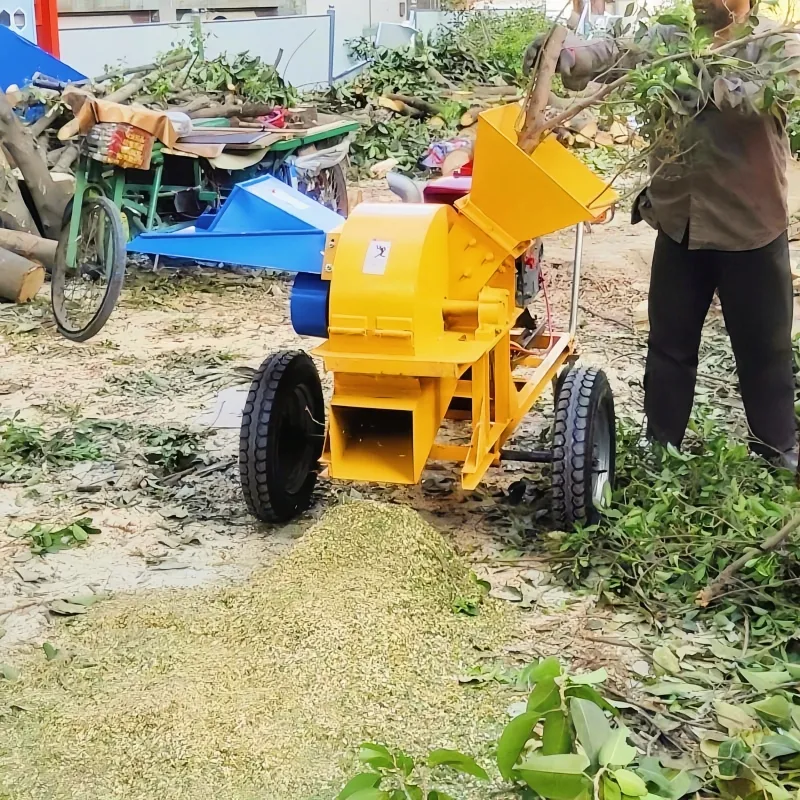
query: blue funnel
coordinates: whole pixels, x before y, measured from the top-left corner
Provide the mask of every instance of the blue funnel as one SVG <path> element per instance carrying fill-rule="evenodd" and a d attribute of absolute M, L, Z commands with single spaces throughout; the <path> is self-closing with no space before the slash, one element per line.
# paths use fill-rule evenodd
<path fill-rule="evenodd" d="M 272 176 L 263 176 L 236 185 L 222 207 L 206 227 L 184 226 L 141 234 L 128 243 L 127 251 L 140 253 L 208 262 L 277 270 L 320 274 L 327 234 L 345 222 L 343 217 Z"/>

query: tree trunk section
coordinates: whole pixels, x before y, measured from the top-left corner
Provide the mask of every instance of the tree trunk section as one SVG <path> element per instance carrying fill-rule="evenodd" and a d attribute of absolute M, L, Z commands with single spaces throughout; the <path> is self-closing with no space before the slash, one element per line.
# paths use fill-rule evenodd
<path fill-rule="evenodd" d="M 57 241 L 44 239 L 39 236 L 19 231 L 0 229 L 0 248 L 7 250 L 26 258 L 40 262 L 50 269 L 54 266 L 57 246 Z"/>
<path fill-rule="evenodd" d="M 26 258 L 10 251 L 0 248 L 0 297 L 15 303 L 25 303 L 34 298 L 44 282 L 45 271 L 41 263 Z"/>
<path fill-rule="evenodd" d="M 0 228 L 23 231 L 29 234 L 38 233 L 37 227 L 20 191 L 18 183 L 11 166 L 1 145 L 0 147 Z"/>
<path fill-rule="evenodd" d="M 556 71 L 561 51 L 568 33 L 568 29 L 562 25 L 554 25 L 539 55 L 539 61 L 533 84 L 526 101 L 524 124 L 519 140 L 519 147 L 528 154 L 531 154 L 538 144 L 543 134 L 544 114 L 551 92 L 551 84 Z"/>
<path fill-rule="evenodd" d="M 55 239 L 59 235 L 66 198 L 63 188 L 56 185 L 49 172 L 44 159 L 38 151 L 35 141 L 26 130 L 12 108 L 4 94 L 0 92 L 0 141 L 24 176 L 26 184 L 43 226 L 43 232 L 46 237 Z"/>

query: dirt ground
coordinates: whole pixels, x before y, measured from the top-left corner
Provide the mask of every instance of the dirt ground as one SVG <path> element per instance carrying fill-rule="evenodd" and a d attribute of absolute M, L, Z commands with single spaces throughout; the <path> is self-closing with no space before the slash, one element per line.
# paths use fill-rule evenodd
<path fill-rule="evenodd" d="M 278 528 L 257 524 L 248 516 L 240 495 L 237 470 L 238 412 L 251 373 L 270 351 L 313 345 L 295 335 L 288 319 L 288 282 L 279 278 L 244 276 L 204 269 L 174 277 L 161 272 L 131 274 L 120 304 L 104 330 L 88 344 L 63 341 L 51 325 L 46 293 L 34 306 L 0 308 L 0 360 L 0 413 L 53 430 L 91 420 L 150 426 L 185 425 L 208 434 L 203 443 L 203 463 L 166 487 L 148 479 L 147 464 L 130 455 L 124 442 L 110 436 L 108 458 L 58 469 L 23 483 L 0 483 L 0 531 L 14 532 L 31 523 L 61 523 L 88 516 L 101 531 L 88 545 L 33 559 L 24 541 L 2 535 L 0 545 L 0 655 L 43 640 L 55 619 L 48 609 L 53 600 L 82 594 L 215 584 L 241 580 L 288 549 L 309 523 L 343 494 L 410 504 L 426 513 L 494 585 L 532 608 L 531 623 L 542 635 L 536 651 L 563 650 L 566 619 L 554 625 L 552 613 L 567 614 L 573 639 L 584 628 L 591 606 L 550 585 L 546 565 L 525 554 L 524 522 L 514 522 L 514 509 L 504 503 L 507 488 L 526 473 L 519 467 L 493 473 L 479 492 L 466 495 L 458 487 L 456 472 L 448 468 L 430 470 L 421 487 L 408 488 L 322 484 L 317 506 L 296 524 Z M 586 234 L 581 301 L 580 343 L 584 362 L 605 367 L 611 378 L 620 414 L 638 412 L 644 333 L 634 330 L 633 311 L 645 298 L 653 232 L 620 219 Z M 546 273 L 556 326 L 567 323 L 573 233 L 550 236 L 545 243 Z M 515 443 L 524 447 L 547 427 L 551 398 L 522 425 Z M 584 642 L 575 654 L 596 662 L 596 649 Z M 386 200 L 385 192 L 367 188 L 366 200 Z M 513 562 L 503 563 L 504 552 L 515 550 Z"/>

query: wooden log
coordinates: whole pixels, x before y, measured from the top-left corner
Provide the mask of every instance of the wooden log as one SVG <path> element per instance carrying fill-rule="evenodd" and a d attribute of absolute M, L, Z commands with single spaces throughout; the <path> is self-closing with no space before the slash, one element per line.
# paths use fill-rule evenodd
<path fill-rule="evenodd" d="M 0 228 L 7 228 L 23 231 L 27 233 L 38 233 L 37 227 L 32 215 L 20 191 L 17 179 L 2 146 L 0 146 Z"/>
<path fill-rule="evenodd" d="M 402 103 L 411 108 L 415 109 L 428 116 L 436 116 L 442 114 L 442 109 L 438 106 L 423 99 L 418 97 L 401 94 L 388 94 L 387 97 L 395 101 Z"/>
<path fill-rule="evenodd" d="M 57 238 L 60 231 L 63 213 L 67 200 L 64 190 L 56 185 L 49 173 L 45 159 L 39 151 L 36 142 L 23 125 L 6 99 L 4 94 L 0 93 L 0 138 L 6 151 L 23 175 L 32 200 L 42 223 L 43 233 L 50 238 Z"/>
<path fill-rule="evenodd" d="M 150 72 L 157 70 L 159 66 L 164 67 L 179 63 L 185 63 L 189 55 L 181 54 L 166 59 L 161 65 L 154 63 L 131 67 L 122 67 L 112 70 L 93 79 L 93 83 L 100 83 L 114 77 L 123 77 L 127 75 L 131 75 Z"/>
<path fill-rule="evenodd" d="M 57 242 L 52 240 L 28 233 L 0 228 L 0 248 L 10 251 L 28 259 L 35 260 L 42 263 L 48 268 L 52 268 L 55 262 Z"/>
<path fill-rule="evenodd" d="M 78 159 L 79 153 L 79 149 L 77 145 L 69 145 L 63 149 L 52 169 L 51 172 L 68 172 L 74 163 Z"/>
<path fill-rule="evenodd" d="M 273 110 L 274 106 L 270 104 L 254 103 L 244 103 L 243 105 L 223 104 L 216 104 L 190 112 L 186 112 L 192 119 L 201 118 L 214 118 L 218 117 L 227 118 L 235 117 L 248 118 L 255 118 L 268 115 Z"/>
<path fill-rule="evenodd" d="M 140 91 L 148 81 L 160 77 L 166 72 L 174 71 L 184 65 L 190 59 L 188 54 L 171 62 L 127 83 L 105 97 L 106 102 L 125 103 Z M 79 125 L 77 119 L 73 119 L 59 130 L 57 136 L 60 141 L 65 141 L 74 137 L 79 133 Z"/>
<path fill-rule="evenodd" d="M 402 101 L 393 98 L 389 96 L 380 96 L 377 101 L 378 106 L 392 111 L 396 113 L 414 118 L 419 118 L 423 116 L 423 112 L 409 106 Z"/>
<path fill-rule="evenodd" d="M 539 55 L 539 61 L 533 85 L 528 95 L 525 105 L 525 121 L 518 141 L 521 149 L 530 155 L 536 147 L 542 135 L 542 128 L 544 121 L 544 114 L 551 92 L 552 80 L 555 74 L 559 58 L 569 29 L 562 25 L 554 25 Z"/>
<path fill-rule="evenodd" d="M 476 123 L 480 114 L 485 109 L 478 105 L 474 105 L 461 115 L 460 122 L 460 126 L 464 128 L 470 127 Z"/>
<path fill-rule="evenodd" d="M 473 159 L 473 150 L 470 146 L 451 151 L 445 158 L 441 167 L 441 172 L 443 176 L 449 177 L 466 165 Z"/>
<path fill-rule="evenodd" d="M 25 303 L 34 298 L 44 283 L 45 273 L 44 267 L 37 261 L 31 260 L 11 251 L 0 248 L 0 297 L 15 303 Z"/>

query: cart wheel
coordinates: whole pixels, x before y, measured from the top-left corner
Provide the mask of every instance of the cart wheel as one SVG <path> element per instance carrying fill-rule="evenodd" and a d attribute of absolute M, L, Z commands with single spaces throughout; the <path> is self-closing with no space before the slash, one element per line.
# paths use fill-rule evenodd
<path fill-rule="evenodd" d="M 74 265 L 67 265 L 67 254 L 70 226 L 69 219 L 65 223 L 60 234 L 51 280 L 51 299 L 53 312 L 59 332 L 68 339 L 81 342 L 90 339 L 101 330 L 112 313 L 120 294 L 124 280 L 126 261 L 125 233 L 120 212 L 110 200 L 103 196 L 84 200 L 81 210 Z"/>
<path fill-rule="evenodd" d="M 605 487 L 614 483 L 616 448 L 616 432 L 613 396 L 605 372 L 589 368 L 576 368 L 568 371 L 564 377 L 557 394 L 553 438 L 553 467 L 552 471 L 554 520 L 559 529 L 568 530 L 579 524 L 595 524 L 599 518 L 599 511 L 603 504 Z"/>
<path fill-rule="evenodd" d="M 283 351 L 266 359 L 253 379 L 244 409 L 240 437 L 239 466 L 241 483 L 248 510 L 257 518 L 266 522 L 285 522 L 309 507 L 317 476 L 317 465 L 323 449 L 325 426 L 325 410 L 320 378 L 312 359 L 302 351 Z"/>
<path fill-rule="evenodd" d="M 330 168 L 321 171 L 317 180 L 317 187 L 318 201 L 329 208 L 345 217 L 349 215 L 349 202 L 346 177 L 343 164 L 339 163 Z"/>

